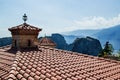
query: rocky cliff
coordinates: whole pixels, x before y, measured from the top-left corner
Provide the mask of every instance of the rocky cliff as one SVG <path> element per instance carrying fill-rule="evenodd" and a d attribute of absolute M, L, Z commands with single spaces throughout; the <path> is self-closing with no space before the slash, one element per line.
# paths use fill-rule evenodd
<path fill-rule="evenodd" d="M 62 49 L 66 50 L 68 45 L 67 44 L 63 36 L 59 34 L 52 34 L 52 36 L 50 38 L 57 44 L 56 48 L 61 49 Z"/>
<path fill-rule="evenodd" d="M 97 56 L 98 54 L 102 49 L 101 45 L 99 41 L 99 40 L 89 37 L 85 37 L 87 38 L 78 38 L 74 41 L 72 51 L 86 54 L 91 55 Z"/>

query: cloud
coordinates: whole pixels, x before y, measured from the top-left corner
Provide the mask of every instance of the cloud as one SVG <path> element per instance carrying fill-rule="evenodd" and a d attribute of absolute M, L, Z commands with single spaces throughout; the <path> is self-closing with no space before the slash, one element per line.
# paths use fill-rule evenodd
<path fill-rule="evenodd" d="M 120 13 L 118 16 L 111 18 L 108 19 L 103 17 L 97 16 L 84 17 L 79 20 L 75 20 L 73 21 L 73 25 L 72 26 L 68 28 L 69 27 L 65 28 L 70 30 L 83 29 L 99 29 L 106 28 L 116 25 L 120 24 Z"/>

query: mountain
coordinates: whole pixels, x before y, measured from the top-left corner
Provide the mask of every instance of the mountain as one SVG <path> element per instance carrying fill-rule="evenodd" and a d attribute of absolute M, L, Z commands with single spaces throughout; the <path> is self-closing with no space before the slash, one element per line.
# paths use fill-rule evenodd
<path fill-rule="evenodd" d="M 72 51 L 81 53 L 90 55 L 97 56 L 102 50 L 102 48 L 99 40 L 96 39 L 91 37 L 88 37 L 84 38 L 78 38 L 74 41 Z"/>
<path fill-rule="evenodd" d="M 69 44 L 73 43 L 76 38 L 80 38 L 81 36 L 69 35 L 61 35 L 64 36 L 65 41 L 66 39 L 67 44 Z"/>
<path fill-rule="evenodd" d="M 84 37 L 85 36 L 89 36 L 97 33 L 102 30 L 99 30 L 95 29 L 97 30 L 89 29 L 84 29 L 82 30 L 77 30 L 66 32 L 65 32 L 61 34 L 68 35 L 80 36 Z"/>
<path fill-rule="evenodd" d="M 113 46 L 115 50 L 116 50 L 120 49 L 120 25 L 115 25 L 117 26 L 114 26 L 110 28 L 104 29 L 97 33 L 91 36 L 97 37 L 95 38 L 99 39 L 103 46 L 107 40 L 108 41 L 113 45 Z"/>
<path fill-rule="evenodd" d="M 57 47 L 55 48 L 66 50 L 74 51 L 75 52 L 79 52 L 85 54 L 96 56 L 98 55 L 98 54 L 102 49 L 100 42 L 100 41 L 94 38 L 89 37 L 83 38 L 78 38 L 73 41 L 75 42 L 72 42 L 72 43 L 68 45 L 66 42 L 64 37 L 60 34 L 52 34 L 51 36 L 47 36 L 54 41 L 57 45 Z M 71 37 L 77 38 L 75 37 L 71 35 Z"/>
<path fill-rule="evenodd" d="M 48 37 L 50 38 L 57 44 L 56 48 L 60 49 L 67 50 L 67 46 L 68 46 L 64 38 L 61 34 L 51 34 L 53 35 Z"/>
<path fill-rule="evenodd" d="M 57 33 L 55 33 L 50 36 L 46 36 L 46 37 L 51 39 L 52 41 L 56 43 L 56 48 L 60 49 L 67 50 L 68 44 L 67 45 L 66 41 L 62 35 Z M 39 37 L 39 41 L 41 38 L 43 37 Z"/>
<path fill-rule="evenodd" d="M 78 30 L 67 32 L 61 33 L 64 37 L 67 43 L 70 44 L 73 42 L 75 42 L 73 41 L 77 38 L 80 38 L 93 35 L 101 31 L 102 30 L 96 30 L 89 29 L 85 30 Z"/>
<path fill-rule="evenodd" d="M 65 38 L 68 44 L 72 43 L 75 39 L 75 38 L 79 37 L 78 38 L 89 36 L 93 37 L 100 40 L 100 41 L 103 47 L 107 40 L 108 41 L 113 45 L 113 46 L 115 50 L 116 50 L 120 49 L 120 25 L 115 25 L 117 26 L 113 26 L 109 28 L 98 30 L 87 30 L 89 29 L 85 30 L 77 30 L 69 32 L 63 33 L 65 35 L 63 35 Z M 68 37 L 65 36 L 66 34 L 67 36 Z M 71 36 L 72 34 L 72 38 Z"/>
<path fill-rule="evenodd" d="M 5 38 L 0 38 L 0 47 L 4 46 L 9 45 L 12 43 L 12 38 L 10 37 L 3 37 Z"/>

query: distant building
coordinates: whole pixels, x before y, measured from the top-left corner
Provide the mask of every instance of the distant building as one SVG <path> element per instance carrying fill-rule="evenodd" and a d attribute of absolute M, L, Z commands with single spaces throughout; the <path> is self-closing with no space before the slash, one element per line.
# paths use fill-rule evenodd
<path fill-rule="evenodd" d="M 56 43 L 54 42 L 50 39 L 45 36 L 46 37 L 41 38 L 39 44 L 41 46 L 43 46 L 55 48 L 56 47 Z"/>
<path fill-rule="evenodd" d="M 25 13 L 23 17 L 24 23 L 23 24 L 10 28 L 9 27 L 9 31 L 11 31 L 12 37 L 12 48 L 18 48 L 16 49 L 25 48 L 36 48 L 39 42 L 38 37 L 37 39 L 39 32 L 39 31 L 43 30 L 42 29 L 35 27 L 26 23 L 27 17 Z"/>

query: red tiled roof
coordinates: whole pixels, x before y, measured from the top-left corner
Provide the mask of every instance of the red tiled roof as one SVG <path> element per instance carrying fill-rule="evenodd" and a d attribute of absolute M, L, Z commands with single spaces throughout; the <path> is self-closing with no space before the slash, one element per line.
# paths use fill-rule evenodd
<path fill-rule="evenodd" d="M 4 48 L 0 48 L 0 80 L 5 80 L 8 76 L 9 74 L 8 73 L 10 72 L 11 66 L 12 65 L 14 60 L 15 54 L 12 54 L 5 51 L 9 49 L 6 47 Z"/>
<path fill-rule="evenodd" d="M 67 51 L 55 49 L 54 48 L 40 47 L 40 51 L 35 51 L 21 52 L 17 52 L 14 63 L 13 63 L 8 80 L 120 80 L 120 62 L 118 61 L 111 60 L 102 58 L 95 57 L 78 53 L 74 52 Z"/>
<path fill-rule="evenodd" d="M 19 30 L 17 29 L 21 30 L 19 29 L 28 30 L 37 30 L 41 31 L 42 29 L 35 27 L 26 23 L 24 23 L 22 24 L 8 29 L 11 31 L 12 30 Z"/>
<path fill-rule="evenodd" d="M 50 39 L 46 37 L 44 37 L 40 39 L 40 42 L 39 42 L 41 46 L 56 46 L 55 42 L 54 42 Z"/>

